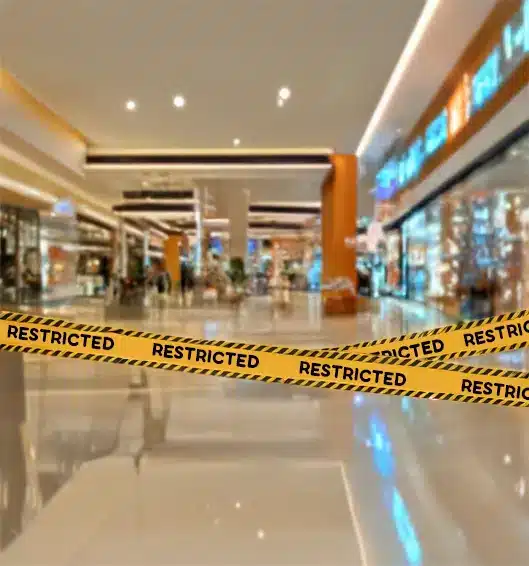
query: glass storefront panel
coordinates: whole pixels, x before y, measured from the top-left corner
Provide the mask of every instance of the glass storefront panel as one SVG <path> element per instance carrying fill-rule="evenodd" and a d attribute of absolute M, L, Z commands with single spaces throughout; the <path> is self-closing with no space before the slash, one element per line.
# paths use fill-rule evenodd
<path fill-rule="evenodd" d="M 73 300 L 77 295 L 77 288 L 76 275 L 78 259 L 78 232 L 76 219 L 57 215 L 43 215 L 42 219 L 41 242 L 41 250 L 42 262 L 41 267 L 43 286 L 42 300 L 49 303 Z"/>
<path fill-rule="evenodd" d="M 404 257 L 404 285 L 407 297 L 436 306 L 449 314 L 465 318 L 478 318 L 529 307 L 529 181 L 529 139 L 524 139 L 511 148 L 501 160 L 478 171 L 471 178 L 417 212 L 404 222 L 402 230 Z"/>
<path fill-rule="evenodd" d="M 406 258 L 405 266 L 406 288 L 407 297 L 413 300 L 422 301 L 426 301 L 427 285 L 427 240 L 428 236 L 426 222 L 426 210 L 424 209 L 411 216 L 404 224 L 403 229 L 403 239 Z"/>
<path fill-rule="evenodd" d="M 22 304 L 34 304 L 40 300 L 42 284 L 40 270 L 41 261 L 40 252 L 40 235 L 39 214 L 36 210 L 0 205 L 0 231 L 1 235 L 0 252 L 0 299 L 3 304 L 9 305 Z"/>

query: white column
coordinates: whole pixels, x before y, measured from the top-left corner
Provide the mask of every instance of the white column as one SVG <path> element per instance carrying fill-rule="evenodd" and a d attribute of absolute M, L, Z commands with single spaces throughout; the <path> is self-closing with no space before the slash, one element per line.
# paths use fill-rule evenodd
<path fill-rule="evenodd" d="M 126 278 L 128 274 L 128 251 L 127 234 L 125 224 L 122 220 L 119 227 L 119 250 L 120 254 L 119 269 L 119 273 L 120 277 Z"/>
<path fill-rule="evenodd" d="M 148 268 L 149 268 L 150 262 L 149 250 L 150 246 L 150 233 L 149 229 L 147 229 L 144 234 L 143 241 L 143 265 L 145 273 L 146 273 Z"/>
<path fill-rule="evenodd" d="M 247 260 L 248 240 L 248 218 L 250 199 L 250 192 L 246 189 L 232 189 L 227 191 L 229 200 L 230 222 L 230 258 L 242 258 L 246 265 Z"/>

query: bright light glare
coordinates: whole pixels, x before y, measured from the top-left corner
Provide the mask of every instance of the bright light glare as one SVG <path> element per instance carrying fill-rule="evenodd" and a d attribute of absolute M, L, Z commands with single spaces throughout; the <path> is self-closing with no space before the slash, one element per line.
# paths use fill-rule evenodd
<path fill-rule="evenodd" d="M 291 92 L 289 88 L 287 87 L 282 87 L 279 91 L 278 95 L 281 100 L 285 101 L 289 99 L 291 95 Z"/>
<path fill-rule="evenodd" d="M 176 95 L 173 99 L 173 105 L 177 108 L 183 108 L 185 105 L 185 98 L 181 95 Z"/>
<path fill-rule="evenodd" d="M 240 139 L 238 138 L 234 138 L 233 141 L 233 145 L 236 147 L 240 145 Z"/>
<path fill-rule="evenodd" d="M 135 101 L 133 100 L 128 100 L 125 106 L 127 111 L 134 111 L 137 109 L 137 105 Z"/>
<path fill-rule="evenodd" d="M 356 156 L 361 157 L 372 140 L 374 133 L 380 122 L 400 82 L 410 63 L 413 56 L 442 0 L 427 0 L 414 28 L 406 44 L 394 69 L 372 116 L 356 150 Z"/>

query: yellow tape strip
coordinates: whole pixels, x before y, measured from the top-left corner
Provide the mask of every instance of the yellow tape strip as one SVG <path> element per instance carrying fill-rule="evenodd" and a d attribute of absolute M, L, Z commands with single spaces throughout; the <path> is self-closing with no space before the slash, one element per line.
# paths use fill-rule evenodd
<path fill-rule="evenodd" d="M 503 351 L 527 348 L 529 344 L 529 311 L 522 310 L 483 319 L 464 322 L 399 336 L 358 343 L 335 348 L 330 348 L 325 350 L 348 352 L 378 354 L 391 357 L 418 358 L 436 359 L 443 360 L 497 353 Z"/>
<path fill-rule="evenodd" d="M 75 322 L 18 313 L 2 312 L 0 316 L 0 350 L 155 368 L 250 380 L 332 389 L 361 391 L 371 393 L 521 407 L 529 406 L 529 372 L 467 366 L 427 358 L 431 354 L 453 357 L 528 347 L 521 333 L 529 326 L 526 310 L 485 321 L 463 323 L 449 327 L 446 331 L 433 334 L 441 329 L 368 343 L 365 347 L 377 349 L 388 344 L 403 346 L 419 337 L 421 345 L 412 349 L 417 358 L 386 357 L 369 353 L 352 353 L 346 350 L 304 350 L 295 348 L 187 338 L 102 326 L 79 324 Z M 487 340 L 475 338 L 488 330 L 495 332 L 492 348 L 487 346 Z M 429 337 L 440 335 L 443 346 L 442 352 Z M 517 336 L 507 330 L 507 324 L 514 324 L 521 334 Z M 503 332 L 489 327 L 492 323 L 505 325 Z M 469 343 L 465 350 L 459 350 L 461 337 Z M 431 353 L 425 351 L 426 338 L 431 340 Z M 474 342 L 464 337 L 464 332 L 471 332 Z M 456 341 L 449 340 L 453 334 L 460 337 Z"/>

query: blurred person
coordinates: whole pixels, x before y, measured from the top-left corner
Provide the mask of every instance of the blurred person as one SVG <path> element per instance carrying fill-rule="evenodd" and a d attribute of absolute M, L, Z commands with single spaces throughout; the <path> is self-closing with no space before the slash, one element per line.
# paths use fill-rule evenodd
<path fill-rule="evenodd" d="M 193 296 L 195 285 L 195 276 L 194 271 L 192 266 L 187 259 L 182 259 L 180 266 L 180 284 L 181 300 L 181 304 L 185 306 L 191 306 L 193 300 Z"/>
<path fill-rule="evenodd" d="M 458 291 L 459 297 L 467 297 L 468 307 L 468 317 L 479 319 L 489 317 L 493 315 L 493 299 L 495 292 L 495 285 L 490 274 L 483 270 L 478 276 L 475 281 L 471 283 L 468 287 L 459 287 Z"/>
<path fill-rule="evenodd" d="M 41 289 L 40 258 L 39 251 L 35 248 L 31 248 L 26 250 L 23 261 L 22 279 L 25 287 L 25 290 L 28 296 L 26 298 L 34 300 L 39 296 Z"/>
<path fill-rule="evenodd" d="M 172 289 L 172 280 L 165 266 L 165 262 L 161 261 L 155 265 L 152 279 L 154 288 L 154 293 L 153 297 L 156 304 L 159 309 L 163 309 L 167 306 L 169 297 Z"/>

